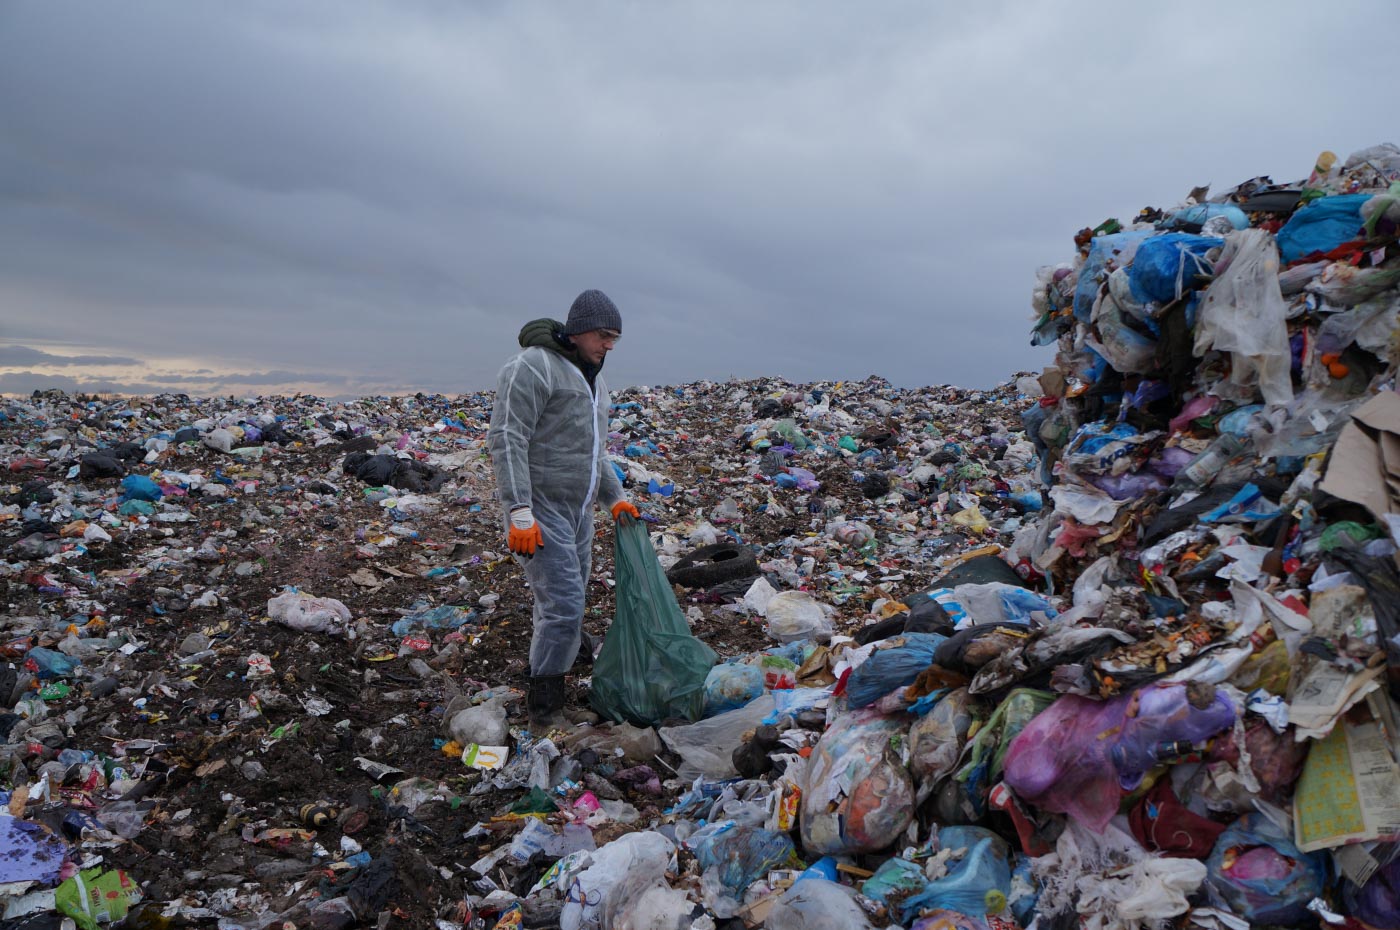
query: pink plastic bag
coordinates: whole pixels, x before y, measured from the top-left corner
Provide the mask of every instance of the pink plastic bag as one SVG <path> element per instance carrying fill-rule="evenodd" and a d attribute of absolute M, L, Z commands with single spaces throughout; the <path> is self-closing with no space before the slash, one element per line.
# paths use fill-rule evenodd
<path fill-rule="evenodd" d="M 1124 792 L 1136 788 L 1148 770 L 1232 726 L 1239 711 L 1225 693 L 1207 684 L 1151 684 L 1102 703 L 1074 695 L 1064 696 L 1030 722 L 1011 744 L 1006 760 L 1004 780 L 1020 799 L 1047 811 L 1067 814 L 1099 833 L 1116 812 Z"/>

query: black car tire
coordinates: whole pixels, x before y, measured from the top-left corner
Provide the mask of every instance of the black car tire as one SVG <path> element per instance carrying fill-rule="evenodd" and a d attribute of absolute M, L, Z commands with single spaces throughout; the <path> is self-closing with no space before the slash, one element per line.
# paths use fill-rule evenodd
<path fill-rule="evenodd" d="M 668 581 L 689 588 L 705 588 L 735 579 L 757 575 L 759 571 L 756 558 L 752 550 L 748 547 L 726 542 L 700 548 L 682 557 L 667 573 Z"/>

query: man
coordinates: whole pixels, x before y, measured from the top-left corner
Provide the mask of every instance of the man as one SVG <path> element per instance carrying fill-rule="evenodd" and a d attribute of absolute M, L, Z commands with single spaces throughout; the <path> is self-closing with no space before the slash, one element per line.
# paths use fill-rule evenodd
<path fill-rule="evenodd" d="M 599 500 L 616 519 L 623 513 L 638 517 L 637 508 L 625 500 L 620 482 L 605 452 L 610 400 L 600 372 L 607 355 L 621 336 L 620 312 L 602 291 L 586 290 L 575 299 L 565 323 L 543 318 L 524 325 L 518 339 L 523 351 L 509 360 L 500 372 L 488 439 L 500 499 L 506 519 L 508 547 L 523 563 L 534 597 L 528 704 L 531 726 L 542 730 L 562 724 L 566 674 L 578 655 L 594 531 L 593 506 Z"/>

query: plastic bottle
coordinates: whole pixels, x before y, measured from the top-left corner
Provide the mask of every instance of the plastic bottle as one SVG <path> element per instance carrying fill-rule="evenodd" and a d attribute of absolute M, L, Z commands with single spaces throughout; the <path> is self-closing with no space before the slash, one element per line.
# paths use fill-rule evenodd
<path fill-rule="evenodd" d="M 1306 186 L 1310 188 L 1319 188 L 1328 180 L 1336 163 L 1338 155 L 1328 149 L 1320 153 L 1308 180 Z"/>
<path fill-rule="evenodd" d="M 1208 486 L 1230 461 L 1244 452 L 1247 444 L 1229 433 L 1219 437 L 1207 448 L 1178 473 L 1176 480 L 1177 486 L 1201 488 Z"/>

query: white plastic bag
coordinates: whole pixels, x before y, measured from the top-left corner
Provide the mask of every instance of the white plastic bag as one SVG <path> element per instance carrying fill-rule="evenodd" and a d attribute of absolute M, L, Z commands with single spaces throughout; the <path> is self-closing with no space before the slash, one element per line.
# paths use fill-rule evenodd
<path fill-rule="evenodd" d="M 234 435 L 228 430 L 219 428 L 211 431 L 203 437 L 203 444 L 210 449 L 226 453 L 231 453 L 234 440 Z"/>
<path fill-rule="evenodd" d="M 833 630 L 832 623 L 823 605 L 804 592 L 788 591 L 776 595 L 768 601 L 766 608 L 769 635 L 785 644 L 802 640 L 830 638 Z"/>
<path fill-rule="evenodd" d="M 764 694 L 741 708 L 680 727 L 662 727 L 657 731 L 669 748 L 683 759 L 678 774 L 683 779 L 691 780 L 702 776 L 710 778 L 729 778 L 738 775 L 732 764 L 733 751 L 741 744 L 744 733 L 756 727 L 775 710 L 775 700 L 771 694 Z"/>
<path fill-rule="evenodd" d="M 450 738 L 463 746 L 474 744 L 485 746 L 507 746 L 509 737 L 504 697 L 494 697 L 478 705 L 468 707 L 455 713 L 448 723 L 447 731 Z"/>
<path fill-rule="evenodd" d="M 603 911 L 620 910 L 621 895 L 617 903 L 609 902 L 614 890 L 627 890 L 633 883 L 623 881 L 631 875 L 639 883 L 651 877 L 664 881 L 663 877 L 674 855 L 675 847 L 663 834 L 646 831 L 627 834 L 605 845 L 592 854 L 591 863 L 570 882 L 560 920 L 561 930 L 590 930 L 600 928 Z"/>
<path fill-rule="evenodd" d="M 762 616 L 766 615 L 769 604 L 778 593 L 765 578 L 759 577 L 750 587 L 742 599 L 743 605 L 757 615 Z"/>
<path fill-rule="evenodd" d="M 332 598 L 319 598 L 302 592 L 288 591 L 269 600 L 267 607 L 268 617 L 286 627 L 305 632 L 320 632 L 336 635 L 342 634 L 352 618 L 350 610 L 340 601 Z"/>
<path fill-rule="evenodd" d="M 1198 357 L 1210 350 L 1232 353 L 1231 382 L 1247 388 L 1257 383 L 1266 404 L 1287 404 L 1292 398 L 1291 361 L 1286 320 L 1287 309 L 1278 280 L 1280 261 L 1272 236 L 1262 229 L 1245 229 L 1230 234 L 1216 268 L 1217 276 L 1205 292 L 1197 318 L 1194 351 Z"/>
<path fill-rule="evenodd" d="M 646 873 L 632 875 L 609 896 L 608 906 L 601 922 L 602 930 L 686 930 L 691 924 L 690 913 L 694 908 L 684 891 L 669 887 L 663 879 Z"/>
<path fill-rule="evenodd" d="M 765 930 L 873 930 L 873 925 L 856 901 L 852 890 L 835 882 L 820 878 L 807 878 L 794 884 L 775 903 L 764 923 Z"/>

